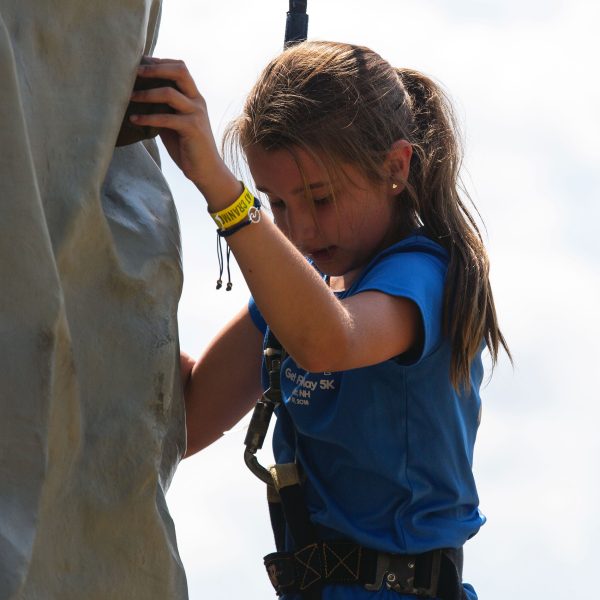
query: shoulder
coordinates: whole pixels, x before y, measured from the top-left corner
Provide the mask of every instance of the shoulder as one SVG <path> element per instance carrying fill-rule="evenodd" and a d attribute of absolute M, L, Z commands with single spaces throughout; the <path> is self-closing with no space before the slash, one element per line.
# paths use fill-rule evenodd
<path fill-rule="evenodd" d="M 348 295 L 370 290 L 380 291 L 393 295 L 411 297 L 413 293 L 426 294 L 442 291 L 444 284 L 448 263 L 448 252 L 439 244 L 418 232 L 387 248 L 374 257 L 348 291 Z"/>
<path fill-rule="evenodd" d="M 448 254 L 441 245 L 423 235 L 417 233 L 389 247 L 374 258 L 347 292 L 348 296 L 368 291 L 375 291 L 400 298 L 411 300 L 418 308 L 423 334 L 423 344 L 420 354 L 420 358 L 427 356 L 438 347 L 443 338 L 442 329 L 445 282 L 448 263 Z"/>

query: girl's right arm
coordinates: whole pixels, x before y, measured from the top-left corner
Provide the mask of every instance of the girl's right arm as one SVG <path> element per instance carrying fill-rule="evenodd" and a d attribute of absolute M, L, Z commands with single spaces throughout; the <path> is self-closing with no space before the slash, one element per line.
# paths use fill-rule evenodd
<path fill-rule="evenodd" d="M 416 305 L 408 299 L 370 291 L 342 300 L 337 299 L 324 281 L 274 223 L 267 218 L 228 237 L 227 243 L 234 254 L 250 290 L 265 320 L 296 363 L 311 372 L 345 370 L 378 363 L 405 352 L 416 344 L 420 330 L 420 316 Z M 152 64 L 140 66 L 140 75 L 168 79 L 176 83 L 177 89 L 169 87 L 134 92 L 132 99 L 137 102 L 168 103 L 176 112 L 171 114 L 134 115 L 130 117 L 136 124 L 159 127 L 161 137 L 170 155 L 190 180 L 194 182 L 203 195 L 212 214 L 224 209 L 242 193 L 242 185 L 227 167 L 218 152 L 209 122 L 206 104 L 184 64 L 179 61 L 152 59 Z"/>
<path fill-rule="evenodd" d="M 262 392 L 261 377 L 261 369 L 263 336 L 252 321 L 248 308 L 243 308 L 212 341 L 203 355 L 191 366 L 192 359 L 182 353 L 182 371 L 192 368 L 184 387 L 186 414 L 187 440 L 186 458 L 214 442 L 233 426 L 251 409 Z"/>

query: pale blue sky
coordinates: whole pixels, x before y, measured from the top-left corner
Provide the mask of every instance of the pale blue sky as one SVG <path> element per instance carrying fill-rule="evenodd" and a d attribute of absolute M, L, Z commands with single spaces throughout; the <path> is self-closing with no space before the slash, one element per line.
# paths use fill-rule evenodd
<path fill-rule="evenodd" d="M 455 101 L 466 136 L 465 181 L 486 223 L 495 296 L 502 326 L 516 358 L 514 371 L 504 358 L 483 394 L 484 413 L 474 459 L 482 510 L 490 520 L 467 546 L 465 572 L 484 600 L 548 600 L 588 598 L 586 590 L 595 589 L 596 540 L 600 532 L 598 462 L 600 451 L 598 392 L 600 264 L 600 147 L 600 86 L 597 75 L 599 4 L 591 1 L 412 0 L 309 1 L 309 37 L 343 40 L 371 46 L 394 64 L 418 68 L 442 81 Z M 262 555 L 272 550 L 263 488 L 242 463 L 243 426 L 207 450 L 181 464 L 167 497 L 177 529 L 179 546 L 188 577 L 191 600 L 239 598 L 261 600 L 274 596 L 262 567 Z M 155 54 L 185 59 L 208 103 L 213 124 L 218 133 L 237 110 L 262 67 L 281 48 L 287 0 L 199 2 L 190 0 L 164 0 L 163 24 Z M 214 291 L 217 268 L 214 227 L 198 194 L 166 159 L 165 173 L 175 196 L 182 227 L 185 281 L 179 316 L 181 347 L 197 356 L 221 324 L 248 300 L 240 274 L 234 274 L 234 290 L 228 294 Z M 353 10 L 339 16 L 346 5 Z"/>

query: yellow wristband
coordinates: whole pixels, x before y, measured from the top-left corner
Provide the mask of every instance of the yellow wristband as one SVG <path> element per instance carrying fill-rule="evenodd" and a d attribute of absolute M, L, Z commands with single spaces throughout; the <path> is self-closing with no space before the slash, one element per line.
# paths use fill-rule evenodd
<path fill-rule="evenodd" d="M 220 211 L 216 212 L 210 214 L 220 230 L 226 230 L 236 225 L 247 218 L 249 210 L 254 204 L 255 200 L 253 196 L 249 191 L 245 185 L 244 186 L 242 193 L 231 205 Z"/>

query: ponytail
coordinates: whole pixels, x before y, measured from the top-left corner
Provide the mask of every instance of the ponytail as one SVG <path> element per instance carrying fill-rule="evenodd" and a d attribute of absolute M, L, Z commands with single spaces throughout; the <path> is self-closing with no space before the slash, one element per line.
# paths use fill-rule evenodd
<path fill-rule="evenodd" d="M 427 77 L 417 71 L 401 68 L 396 71 L 409 97 L 413 119 L 410 136 L 414 152 L 405 193 L 409 209 L 424 226 L 427 235 L 445 247 L 450 257 L 445 288 L 443 319 L 443 331 L 450 341 L 452 349 L 450 381 L 457 390 L 461 384 L 468 389 L 470 381 L 470 365 L 484 338 L 495 366 L 501 345 L 510 357 L 507 344 L 499 328 L 489 276 L 489 261 L 478 226 L 461 197 L 459 190 L 468 198 L 460 182 L 459 172 L 462 159 L 462 150 L 455 117 L 450 102 L 440 87 Z"/>

